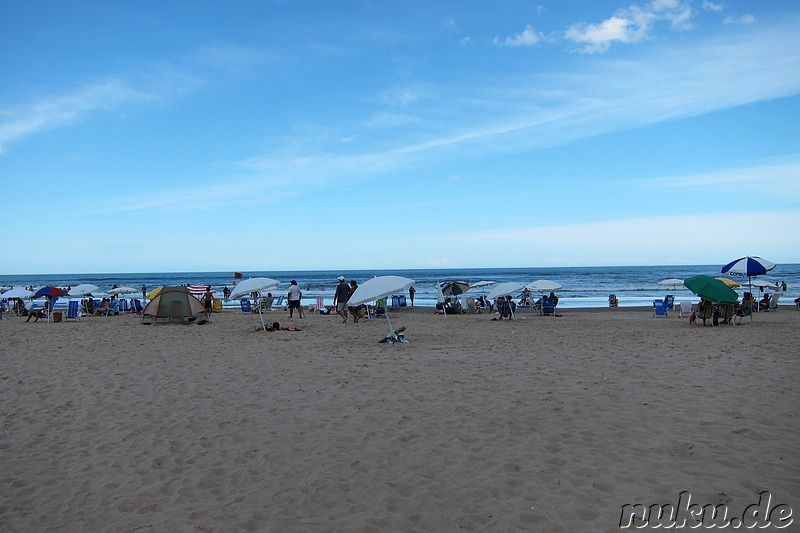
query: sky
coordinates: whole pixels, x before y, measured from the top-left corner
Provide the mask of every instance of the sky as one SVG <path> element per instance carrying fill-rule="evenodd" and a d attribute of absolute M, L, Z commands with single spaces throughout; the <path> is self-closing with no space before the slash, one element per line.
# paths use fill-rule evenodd
<path fill-rule="evenodd" d="M 33 0 L 0 7 L 0 226 L 4 251 L 0 274 L 88 273 L 721 264 L 749 254 L 779 263 L 800 263 L 800 3 L 793 0 L 497 0 L 315 1 L 269 0 L 154 2 Z"/>

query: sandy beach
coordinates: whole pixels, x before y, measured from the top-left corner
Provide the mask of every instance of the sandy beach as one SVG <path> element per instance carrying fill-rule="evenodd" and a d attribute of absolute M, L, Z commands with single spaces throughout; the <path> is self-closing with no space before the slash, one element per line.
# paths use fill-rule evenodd
<path fill-rule="evenodd" d="M 394 326 L 406 326 L 407 344 L 378 344 L 389 328 L 383 318 L 343 324 L 338 317 L 312 314 L 290 320 L 284 311 L 271 311 L 266 318 L 302 331 L 251 332 L 259 317 L 226 309 L 204 325 L 142 325 L 138 316 L 86 317 L 79 322 L 31 323 L 14 316 L 0 322 L 0 392 L 2 411 L 0 438 L 0 530 L 7 532 L 232 532 L 536 531 L 549 532 L 618 531 L 623 504 L 677 504 L 680 492 L 689 491 L 693 504 L 726 504 L 729 518 L 738 516 L 768 490 L 773 502 L 800 511 L 798 352 L 800 313 L 791 308 L 760 314 L 740 326 L 700 327 L 678 317 L 653 318 L 650 308 L 563 310 L 558 318 L 519 313 L 517 321 L 493 321 L 491 315 L 434 316 L 431 309 L 410 309 L 391 313 Z"/>

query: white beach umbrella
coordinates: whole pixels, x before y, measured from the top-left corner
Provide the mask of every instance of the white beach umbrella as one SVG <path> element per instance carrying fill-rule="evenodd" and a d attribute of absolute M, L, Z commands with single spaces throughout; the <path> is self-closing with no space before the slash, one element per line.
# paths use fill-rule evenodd
<path fill-rule="evenodd" d="M 0 298 L 8 299 L 15 298 L 30 298 L 33 294 L 33 292 L 23 288 L 14 288 L 0 294 Z"/>
<path fill-rule="evenodd" d="M 236 286 L 229 296 L 229 299 L 240 299 L 248 296 L 254 292 L 260 293 L 264 291 L 269 291 L 279 286 L 280 282 L 271 278 L 260 277 L 258 278 L 250 278 L 239 283 Z M 260 303 L 256 300 L 256 304 L 262 326 L 262 330 L 266 330 Z"/>
<path fill-rule="evenodd" d="M 238 299 L 249 296 L 253 292 L 259 292 L 268 291 L 274 289 L 281 284 L 279 281 L 269 278 L 260 277 L 256 278 L 252 278 L 239 282 L 229 296 L 229 299 Z"/>
<path fill-rule="evenodd" d="M 98 286 L 91 284 L 80 284 L 68 290 L 68 296 L 73 297 L 78 297 L 90 295 L 101 292 Z"/>
<path fill-rule="evenodd" d="M 348 305 L 356 306 L 377 300 L 393 294 L 405 292 L 408 288 L 415 284 L 415 280 L 399 276 L 390 275 L 375 277 L 359 285 L 348 301 Z M 387 308 L 385 313 L 389 327 L 389 334 L 394 336 L 395 332 L 392 327 Z"/>
<path fill-rule="evenodd" d="M 504 282 L 498 284 L 488 293 L 487 297 L 492 299 L 517 293 L 523 291 L 525 287 L 524 283 L 514 282 Z"/>
<path fill-rule="evenodd" d="M 479 288 L 484 287 L 498 283 L 496 281 L 482 280 L 484 281 L 479 281 L 470 285 L 470 288 Z"/>
<path fill-rule="evenodd" d="M 537 280 L 526 285 L 529 290 L 536 291 L 542 293 L 550 291 L 554 291 L 563 288 L 559 283 L 548 280 Z"/>
<path fill-rule="evenodd" d="M 658 282 L 658 285 L 667 286 L 672 286 L 674 291 L 678 287 L 683 286 L 685 280 L 677 278 L 668 278 Z"/>
<path fill-rule="evenodd" d="M 752 280 L 747 283 L 741 285 L 745 287 L 749 287 L 752 291 L 752 287 L 757 287 L 760 289 L 764 290 L 764 289 L 777 291 L 779 289 L 777 285 L 764 281 L 756 280 Z"/>
<path fill-rule="evenodd" d="M 127 294 L 139 293 L 141 290 L 131 287 L 118 287 L 108 290 L 108 294 L 116 295 Z"/>

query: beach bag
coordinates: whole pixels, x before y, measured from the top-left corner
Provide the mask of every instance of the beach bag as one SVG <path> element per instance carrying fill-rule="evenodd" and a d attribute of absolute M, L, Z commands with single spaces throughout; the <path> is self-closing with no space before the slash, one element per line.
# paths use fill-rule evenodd
<path fill-rule="evenodd" d="M 694 323 L 696 320 L 696 313 L 694 312 L 690 315 L 689 322 L 690 323 Z"/>

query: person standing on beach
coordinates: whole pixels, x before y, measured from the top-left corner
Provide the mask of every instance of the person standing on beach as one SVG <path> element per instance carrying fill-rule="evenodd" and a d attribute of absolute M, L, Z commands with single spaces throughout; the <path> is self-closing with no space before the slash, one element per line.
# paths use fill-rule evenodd
<path fill-rule="evenodd" d="M 333 302 L 336 307 L 336 311 L 343 319 L 343 323 L 347 322 L 348 314 L 347 309 L 347 305 L 350 295 L 350 287 L 343 276 L 339 276 Z"/>
<path fill-rule="evenodd" d="M 302 293 L 297 284 L 296 280 L 291 280 L 287 298 L 288 300 L 289 317 L 292 318 L 293 316 L 293 310 L 297 309 L 300 318 L 303 318 L 302 305 L 301 306 Z"/>
<path fill-rule="evenodd" d="M 145 300 L 146 300 L 147 290 L 146 286 L 143 284 L 141 287 L 142 299 Z"/>
<path fill-rule="evenodd" d="M 207 318 L 209 318 L 213 310 L 213 292 L 211 286 L 209 285 L 203 295 L 203 301 L 206 314 Z"/>
<path fill-rule="evenodd" d="M 414 306 L 414 299 L 416 290 L 415 289 L 412 285 L 410 288 L 409 286 L 409 296 L 411 304 L 411 306 Z"/>

